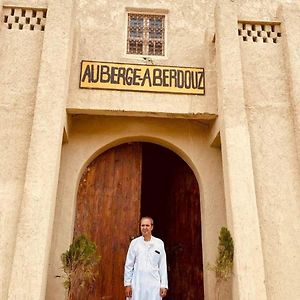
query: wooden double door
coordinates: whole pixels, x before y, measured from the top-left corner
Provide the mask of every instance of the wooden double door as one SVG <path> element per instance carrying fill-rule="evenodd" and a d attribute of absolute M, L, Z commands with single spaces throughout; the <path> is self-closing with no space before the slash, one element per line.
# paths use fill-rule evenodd
<path fill-rule="evenodd" d="M 139 221 L 141 216 L 152 216 L 155 221 L 153 235 L 162 239 L 165 243 L 168 265 L 169 292 L 165 300 L 199 300 L 204 299 L 203 283 L 203 272 L 201 238 L 201 222 L 199 189 L 197 181 L 191 169 L 181 158 L 171 151 L 155 144 L 134 142 L 123 144 L 108 150 L 94 159 L 86 169 L 81 178 L 78 190 L 74 237 L 84 233 L 90 237 L 96 244 L 101 256 L 101 261 L 99 265 L 99 275 L 93 286 L 77 294 L 76 299 L 102 300 L 124 300 L 123 275 L 125 257 L 131 238 L 139 235 Z"/>

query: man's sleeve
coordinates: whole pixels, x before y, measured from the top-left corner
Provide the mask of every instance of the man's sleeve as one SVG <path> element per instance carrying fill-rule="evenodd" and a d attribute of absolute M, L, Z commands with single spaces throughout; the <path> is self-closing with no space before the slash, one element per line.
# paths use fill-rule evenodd
<path fill-rule="evenodd" d="M 167 268 L 167 264 L 166 253 L 163 244 L 163 250 L 161 254 L 161 258 L 159 266 L 160 278 L 161 286 L 159 287 L 163 288 L 167 288 L 168 290 L 168 283 Z"/>
<path fill-rule="evenodd" d="M 131 243 L 128 250 L 125 264 L 124 271 L 124 286 L 128 286 L 131 285 L 133 274 L 135 259 L 135 252 L 132 241 Z"/>

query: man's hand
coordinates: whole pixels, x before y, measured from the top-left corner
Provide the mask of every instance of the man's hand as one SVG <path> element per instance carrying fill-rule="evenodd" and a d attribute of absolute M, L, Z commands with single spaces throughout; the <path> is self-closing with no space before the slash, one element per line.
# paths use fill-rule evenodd
<path fill-rule="evenodd" d="M 130 286 L 126 286 L 125 289 L 125 297 L 127 297 L 131 298 L 132 296 L 132 287 Z"/>
<path fill-rule="evenodd" d="M 167 294 L 167 289 L 165 288 L 160 288 L 160 295 L 161 297 L 165 297 Z"/>

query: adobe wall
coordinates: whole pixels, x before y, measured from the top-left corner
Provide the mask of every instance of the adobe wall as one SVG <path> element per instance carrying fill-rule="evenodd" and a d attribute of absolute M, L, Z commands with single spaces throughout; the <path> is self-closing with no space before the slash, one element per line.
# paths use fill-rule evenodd
<path fill-rule="evenodd" d="M 213 299 L 215 291 L 215 284 L 214 273 L 208 270 L 207 263 L 213 264 L 216 257 L 219 229 L 226 224 L 221 159 L 220 149 L 211 147 L 209 137 L 209 128 L 194 121 L 181 120 L 123 117 L 108 117 L 74 116 L 68 143 L 63 146 L 59 184 L 50 262 L 50 268 L 48 277 L 47 300 L 62 299 L 63 291 L 61 279 L 54 277 L 61 274 L 60 256 L 68 247 L 72 239 L 76 204 L 77 187 L 82 173 L 87 165 L 99 154 L 112 147 L 125 142 L 136 141 L 144 141 L 156 143 L 173 151 L 186 161 L 192 169 L 199 183 L 202 225 L 202 239 L 204 262 L 203 260 L 205 291 L 208 299 Z M 224 295 L 222 299 L 230 299 L 229 292 L 224 289 Z"/>
<path fill-rule="evenodd" d="M 77 11 L 73 18 L 72 13 L 65 18 L 62 2 L 31 0 L 0 0 L 0 13 L 3 5 L 34 8 L 56 7 L 56 13 L 50 14 L 52 24 L 58 32 L 66 22 L 76 21 L 73 47 L 61 42 L 69 37 L 69 32 L 62 29 L 59 42 L 52 37 L 51 47 L 57 51 L 47 61 L 40 61 L 45 33 L 39 31 L 9 30 L 1 22 L 0 33 L 0 67 L 2 75 L 0 79 L 0 116 L 1 160 L 0 175 L 1 181 L 0 226 L 0 298 L 6 298 L 8 289 L 17 233 L 17 226 L 24 189 L 27 160 L 40 70 L 40 65 L 45 66 L 39 92 L 46 88 L 48 95 L 43 98 L 50 101 L 59 93 L 50 91 L 60 88 L 57 83 L 67 86 L 69 81 L 66 110 L 70 114 L 111 115 L 128 116 L 133 125 L 133 116 L 160 118 L 145 119 L 148 135 L 156 131 L 148 123 L 154 122 L 168 124 L 193 124 L 193 121 L 170 120 L 180 118 L 214 120 L 220 112 L 217 93 L 216 48 L 212 41 L 215 31 L 214 10 L 216 1 L 163 1 L 115 1 L 77 0 Z M 241 1 L 221 0 L 226 6 L 237 4 L 236 15 L 238 20 L 267 21 L 286 21 L 281 26 L 282 36 L 279 43 L 258 44 L 240 41 L 240 54 L 242 65 L 243 90 L 249 131 L 251 156 L 255 186 L 255 197 L 257 205 L 268 299 L 298 299 L 300 295 L 298 284 L 300 278 L 299 243 L 298 238 L 300 231 L 299 188 L 299 125 L 300 111 L 298 107 L 299 91 L 299 47 L 300 41 L 297 24 L 299 20 L 299 4 L 297 0 L 251 0 Z M 133 63 L 144 63 L 140 58 L 131 58 L 125 54 L 126 36 L 126 27 L 125 11 L 133 7 L 155 9 L 168 11 L 167 48 L 167 57 L 163 59 L 153 58 L 153 64 L 206 67 L 206 96 L 197 96 L 109 91 L 94 91 L 78 89 L 81 59 Z M 63 146 L 63 160 L 59 178 L 64 178 L 64 170 L 68 163 L 67 150 L 77 144 L 92 148 L 96 151 L 109 142 L 108 136 L 102 136 L 102 141 L 92 147 L 85 144 L 85 136 L 79 132 L 85 126 L 76 120 L 68 143 Z M 196 161 L 194 166 L 200 167 L 196 152 L 202 140 L 208 140 L 208 129 L 201 128 L 198 133 L 193 133 L 193 142 L 185 144 L 174 138 L 174 144 L 179 143 Z M 59 78 L 56 71 L 64 60 L 61 54 L 67 48 L 72 53 L 71 76 L 66 72 Z M 44 127 L 45 139 L 52 125 L 66 117 L 56 116 Z M 67 238 L 57 246 L 60 251 L 71 239 L 71 229 L 67 228 L 63 235 Z M 285 14 L 279 14 L 280 4 L 296 4 Z M 50 148 L 40 145 L 44 156 L 36 154 L 37 161 L 48 156 Z M 213 224 L 207 237 L 214 239 L 216 229 L 220 224 Z M 214 279 L 210 279 L 204 283 L 210 296 Z M 37 178 L 37 187 L 47 180 L 46 175 Z M 31 273 L 34 267 L 29 263 L 22 271 Z M 188 136 L 189 132 L 177 127 L 172 129 Z M 109 121 L 108 133 L 117 138 Z M 54 75 L 47 75 L 46 68 L 51 66 Z M 49 213 L 50 226 L 45 230 L 51 235 L 51 213 Z M 56 187 L 55 180 L 51 191 L 55 199 Z M 221 161 L 219 155 L 209 148 L 215 154 L 221 170 Z M 59 179 L 59 194 L 65 184 Z M 29 190 L 29 199 L 33 199 L 34 190 Z M 32 236 L 32 231 L 23 227 L 25 233 Z M 36 290 L 44 291 L 44 287 L 37 284 Z M 85 159 L 94 153 L 88 151 L 84 155 Z M 47 275 L 47 267 L 42 270 L 45 279 Z M 40 249 L 46 249 L 48 244 L 44 243 Z M 160 117 L 171 118 L 162 122 Z M 21 264 L 22 256 L 15 261 Z M 59 157 L 55 154 L 55 159 L 59 164 Z M 284 24 L 289 23 L 288 32 Z M 237 28 L 231 28 L 237 35 Z M 216 239 L 210 242 L 216 246 Z M 172 136 L 174 132 L 165 131 Z M 58 234 L 55 226 L 54 235 Z M 59 216 L 56 212 L 56 223 Z M 84 128 L 88 134 L 90 129 Z M 211 184 L 212 178 L 206 182 Z M 47 266 L 47 262 L 40 263 Z"/>
<path fill-rule="evenodd" d="M 43 256 L 47 257 L 47 245 L 41 241 L 48 236 L 45 232 L 50 231 L 52 227 L 47 220 L 47 215 L 51 217 L 51 206 L 54 207 L 55 175 L 59 170 L 50 171 L 58 160 L 55 150 L 59 153 L 62 141 L 63 119 L 55 111 L 56 106 L 51 104 L 62 99 L 56 89 L 64 90 L 55 82 L 61 74 L 63 84 L 69 78 L 60 71 L 64 64 L 59 62 L 60 57 L 65 60 L 63 56 L 64 43 L 69 40 L 66 34 L 55 31 L 55 24 L 59 24 L 60 15 L 55 13 L 55 4 L 42 1 L 1 1 L 0 11 L 1 19 L 1 30 L 0 61 L 2 74 L 0 84 L 1 153 L 1 206 L 0 279 L 0 299 L 34 299 L 34 295 L 41 295 L 42 286 L 36 283 L 36 289 L 31 288 L 31 281 L 38 280 L 43 281 L 43 275 L 39 274 L 38 268 L 46 275 L 48 266 L 43 264 Z M 58 134 L 52 132 L 55 126 L 59 126 Z M 51 203 L 46 209 L 37 206 Z M 59 45 L 59 53 L 55 51 L 56 41 Z M 49 14 L 44 14 L 47 8 L 51 11 L 49 19 Z M 56 70 L 50 77 L 52 65 Z M 50 51 L 53 55 L 50 60 L 47 56 Z M 48 182 L 51 190 L 44 189 Z M 51 39 L 51 35 L 55 35 L 55 43 Z M 46 32 L 44 25 L 45 20 L 48 29 Z M 42 229 L 44 223 L 46 229 L 44 233 Z M 47 197 L 54 198 L 53 200 L 47 201 Z M 59 29 L 64 31 L 64 24 Z M 41 113 L 44 108 L 47 114 Z M 57 67 L 52 61 L 58 62 Z M 53 173 L 54 181 L 50 179 Z M 65 104 L 62 111 L 65 113 Z M 48 86 L 52 92 L 47 91 Z M 56 144 L 60 145 L 54 150 Z"/>
<path fill-rule="evenodd" d="M 175 2 L 170 0 L 166 1 L 93 1 L 79 1 L 77 12 L 79 33 L 76 39 L 73 56 L 73 63 L 70 81 L 70 92 L 67 110 L 72 113 L 116 113 L 121 111 L 125 114 L 138 115 L 149 114 L 163 116 L 169 115 L 175 117 L 179 115 L 193 118 L 200 117 L 213 119 L 217 111 L 216 102 L 215 77 L 213 67 L 207 59 L 207 45 L 206 38 L 212 39 L 212 35 L 206 36 L 207 29 L 213 26 L 213 17 L 214 1 L 195 1 Z M 92 60 L 106 62 L 116 62 L 144 64 L 144 59 L 140 56 L 126 54 L 127 17 L 126 13 L 133 8 L 151 12 L 155 11 L 167 14 L 166 25 L 166 57 L 153 57 L 151 62 L 155 65 L 206 67 L 206 96 L 181 95 L 177 97 L 171 94 L 128 92 L 108 91 L 102 90 L 101 94 L 92 90 L 78 89 L 80 74 L 80 60 Z"/>
<path fill-rule="evenodd" d="M 300 259 L 298 252 L 300 245 L 298 238 L 300 231 L 299 211 L 300 177 L 295 130 L 293 106 L 291 102 L 284 52 L 284 38 L 285 33 L 281 30 L 283 37 L 276 43 L 257 43 L 240 41 L 242 60 L 246 103 L 250 134 L 257 200 L 265 265 L 267 293 L 271 299 L 298 299 L 300 295 L 298 284 L 300 277 Z"/>
<path fill-rule="evenodd" d="M 26 32 L 7 30 L 4 24 L 1 24 L 0 31 L 0 68 L 1 72 L 0 83 L 0 138 L 1 142 L 0 153 L 1 158 L 0 163 L 0 180 L 1 184 L 0 193 L 0 230 L 1 234 L 0 245 L 0 299 L 6 299 L 5 293 L 10 277 L 10 270 L 14 248 L 19 209 L 22 198 L 28 150 L 30 139 L 38 76 L 41 52 L 43 41 L 43 32 L 39 31 L 26 31 Z M 27 1 L 35 5 L 37 1 Z"/>

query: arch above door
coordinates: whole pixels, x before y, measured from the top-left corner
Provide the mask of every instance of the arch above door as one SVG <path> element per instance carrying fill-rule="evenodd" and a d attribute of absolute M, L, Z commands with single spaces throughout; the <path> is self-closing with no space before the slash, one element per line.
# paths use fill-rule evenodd
<path fill-rule="evenodd" d="M 202 251 L 201 240 L 201 221 L 198 183 L 192 171 L 186 163 L 173 152 L 158 145 L 147 143 L 132 142 L 119 145 L 107 150 L 94 159 L 86 168 L 81 178 L 78 190 L 74 237 L 84 234 L 90 237 L 96 244 L 102 257 L 102 261 L 99 267 L 99 276 L 93 286 L 81 295 L 79 291 L 74 291 L 77 300 L 84 299 L 96 300 L 100 298 L 111 299 L 123 299 L 123 269 L 126 253 L 131 237 L 139 235 L 139 220 L 142 215 L 152 215 L 155 219 L 155 233 L 165 241 L 168 259 L 169 281 L 170 292 L 166 299 L 180 300 L 188 295 L 189 300 L 204 300 Z M 181 280 L 184 274 L 185 280 Z"/>
<path fill-rule="evenodd" d="M 77 116 L 73 119 L 70 137 L 68 143 L 63 145 L 54 224 L 47 290 L 47 300 L 58 300 L 62 299 L 64 292 L 60 282 L 55 276 L 61 274 L 60 263 L 60 256 L 68 247 L 73 237 L 75 217 L 77 193 L 81 176 L 88 165 L 99 155 L 109 149 L 122 143 L 139 141 L 154 143 L 170 150 L 175 153 L 189 165 L 196 177 L 200 190 L 203 250 L 203 265 L 214 262 L 216 253 L 219 229 L 226 223 L 226 212 L 224 198 L 221 153 L 219 149 L 210 147 L 207 128 L 198 123 L 187 120 L 172 119 L 121 117 Z M 214 297 L 214 274 L 204 269 L 204 285 L 206 297 Z"/>

